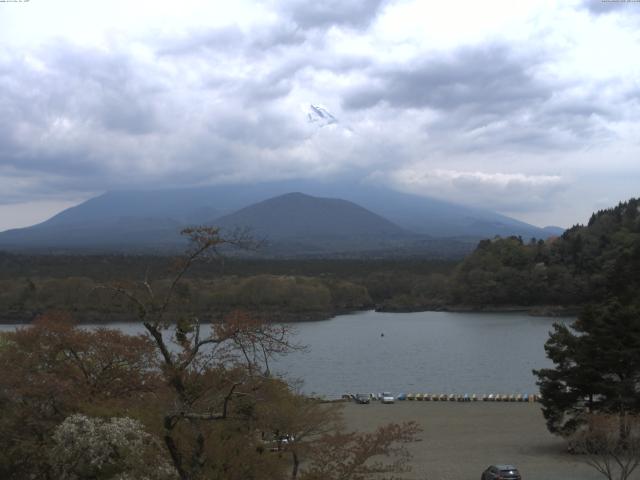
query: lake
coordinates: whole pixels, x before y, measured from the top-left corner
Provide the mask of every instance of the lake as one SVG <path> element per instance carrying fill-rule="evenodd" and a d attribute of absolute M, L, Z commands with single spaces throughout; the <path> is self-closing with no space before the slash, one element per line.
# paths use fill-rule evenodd
<path fill-rule="evenodd" d="M 538 391 L 531 370 L 552 365 L 545 357 L 544 344 L 556 318 L 530 317 L 524 313 L 460 313 L 442 312 L 386 313 L 369 311 L 335 317 L 329 320 L 296 324 L 296 341 L 308 346 L 307 351 L 289 355 L 276 361 L 272 369 L 290 378 L 304 379 L 303 391 L 332 397 L 348 392 L 403 392 L 479 394 L 498 393 L 532 393 Z M 143 327 L 139 324 L 111 324 L 128 333 L 143 332 Z M 0 331 L 13 329 L 16 325 L 0 325 Z"/>

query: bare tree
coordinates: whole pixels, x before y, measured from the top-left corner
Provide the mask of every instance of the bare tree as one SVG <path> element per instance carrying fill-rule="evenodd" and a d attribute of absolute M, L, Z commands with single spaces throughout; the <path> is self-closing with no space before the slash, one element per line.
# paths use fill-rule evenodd
<path fill-rule="evenodd" d="M 397 475 L 410 471 L 411 454 L 407 448 L 409 444 L 419 441 L 418 435 L 421 431 L 420 427 L 414 422 L 406 422 L 402 424 L 387 424 L 370 433 L 360 433 L 339 431 L 325 435 L 316 442 L 310 458 L 309 467 L 302 472 L 301 480 L 366 480 L 372 478 L 383 480 L 400 479 Z"/>
<path fill-rule="evenodd" d="M 270 365 L 272 358 L 303 348 L 291 342 L 290 326 L 264 322 L 241 311 L 233 312 L 204 329 L 198 316 L 189 313 L 188 303 L 181 310 L 181 283 L 195 262 L 208 258 L 219 258 L 221 251 L 229 247 L 252 248 L 256 245 L 244 230 L 224 236 L 214 227 L 200 227 L 183 230 L 192 246 L 178 262 L 172 278 L 161 292 L 146 278 L 137 284 L 103 286 L 128 301 L 134 309 L 157 349 L 164 388 L 158 390 L 158 406 L 162 421 L 162 437 L 173 466 L 181 480 L 219 479 L 232 480 L 284 478 L 285 456 L 292 459 L 291 479 L 360 480 L 375 474 L 395 474 L 407 471 L 410 457 L 406 445 L 417 440 L 418 427 L 413 423 L 387 425 L 372 433 L 346 433 L 338 427 L 339 414 L 336 410 L 292 392 L 290 385 L 272 375 Z M 287 439 L 284 455 L 269 455 L 261 432 L 274 436 L 277 443 Z M 301 469 L 302 456 L 306 457 L 307 468 Z"/>
<path fill-rule="evenodd" d="M 602 415 L 592 415 L 588 416 L 582 429 L 575 434 L 570 441 L 571 449 L 577 453 L 583 455 L 584 461 L 599 472 L 608 480 L 628 480 L 640 464 L 640 419 L 636 416 L 627 416 L 624 426 L 620 428 L 620 420 L 618 416 Z M 625 430 L 621 436 L 621 428 Z"/>
<path fill-rule="evenodd" d="M 167 290 L 157 293 L 147 277 L 137 285 L 110 285 L 104 287 L 127 299 L 135 308 L 138 317 L 151 337 L 158 351 L 164 380 L 172 395 L 163 416 L 163 438 L 174 467 L 182 480 L 203 479 L 212 461 L 212 454 L 207 452 L 208 437 L 206 424 L 251 415 L 246 408 L 260 400 L 260 389 L 271 380 L 270 361 L 273 357 L 301 348 L 290 341 L 290 326 L 270 324 L 257 320 L 242 312 L 234 312 L 217 323 L 213 323 L 205 334 L 199 318 L 184 311 L 177 313 L 171 309 L 181 282 L 196 262 L 209 258 L 219 258 L 222 250 L 231 247 L 245 249 L 257 246 L 246 231 L 235 231 L 224 237 L 217 227 L 197 227 L 183 230 L 182 234 L 188 237 L 191 247 L 177 263 Z M 242 409 L 232 409 L 235 399 L 242 399 Z"/>

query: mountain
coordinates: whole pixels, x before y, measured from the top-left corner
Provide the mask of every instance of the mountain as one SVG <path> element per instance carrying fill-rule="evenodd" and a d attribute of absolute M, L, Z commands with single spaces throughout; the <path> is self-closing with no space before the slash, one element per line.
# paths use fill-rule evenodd
<path fill-rule="evenodd" d="M 558 234 L 557 230 L 549 231 L 494 212 L 396 191 L 384 187 L 356 182 L 328 183 L 296 180 L 292 181 L 268 182 L 255 185 L 225 185 L 185 189 L 122 191 L 111 191 L 65 210 L 46 221 L 31 227 L 0 232 L 0 249 L 60 249 L 161 251 L 185 246 L 176 233 L 185 226 L 196 224 L 238 224 L 243 219 L 272 238 L 278 238 L 278 232 L 268 228 L 268 223 L 278 224 L 281 228 L 305 230 L 305 221 L 318 215 L 327 238 L 349 238 L 350 249 L 356 247 L 350 228 L 357 229 L 351 220 L 339 223 L 337 216 L 330 220 L 322 215 L 322 210 L 309 198 L 302 196 L 286 197 L 286 193 L 303 191 L 309 197 L 319 197 L 320 204 L 335 205 L 328 200 L 343 201 L 338 206 L 354 214 L 356 207 L 369 211 L 367 215 L 362 214 L 360 227 L 367 232 L 364 216 L 373 222 L 372 215 L 387 226 L 385 232 L 391 231 L 390 225 L 403 231 L 402 239 L 410 241 L 417 250 L 416 237 L 422 238 L 424 248 L 433 248 L 438 238 L 441 246 L 446 244 L 445 238 L 458 237 L 469 243 L 486 237 L 517 235 L 527 238 L 544 238 Z M 307 208 L 307 214 L 291 217 L 282 204 L 296 198 L 303 203 L 299 208 Z M 398 244 L 397 237 L 392 249 L 407 248 L 407 243 Z M 279 201 L 264 201 L 283 196 Z M 341 249 L 338 241 L 332 248 Z"/>
<path fill-rule="evenodd" d="M 281 254 L 317 254 L 333 252 L 374 251 L 387 250 L 411 244 L 418 236 L 405 230 L 386 219 L 352 202 L 340 199 L 315 197 L 297 192 L 279 196 L 251 205 L 231 214 L 219 218 L 212 222 L 229 231 L 239 228 L 249 228 L 257 238 L 267 240 L 265 247 L 269 253 Z"/>
<path fill-rule="evenodd" d="M 216 225 L 227 228 L 240 227 L 249 227 L 259 235 L 264 235 L 273 239 L 299 238 L 374 237 L 393 237 L 406 236 L 408 232 L 386 219 L 354 203 L 340 199 L 315 197 L 300 193 L 289 193 L 251 205 L 232 214 L 221 217 L 215 220 Z"/>
<path fill-rule="evenodd" d="M 338 123 L 338 120 L 327 110 L 323 106 L 311 104 L 308 111 L 307 115 L 307 119 L 309 123 L 313 123 L 317 124 L 321 127 L 333 124 Z"/>
<path fill-rule="evenodd" d="M 565 231 L 565 229 L 561 227 L 555 226 L 545 226 L 544 228 L 543 226 L 543 231 L 547 233 L 549 237 L 550 236 L 558 236 L 562 235 Z"/>

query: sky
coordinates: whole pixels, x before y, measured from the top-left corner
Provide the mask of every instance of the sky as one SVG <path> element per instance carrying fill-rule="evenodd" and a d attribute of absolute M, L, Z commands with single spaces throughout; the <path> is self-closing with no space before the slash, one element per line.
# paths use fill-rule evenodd
<path fill-rule="evenodd" d="M 0 2 L 0 230 L 32 224 L 107 190 L 254 183 L 272 180 L 313 178 L 375 183 L 401 191 L 492 209 L 534 224 L 568 226 L 586 221 L 592 212 L 640 194 L 640 1 L 463 1 L 357 0 L 171 1 L 8 0 Z"/>

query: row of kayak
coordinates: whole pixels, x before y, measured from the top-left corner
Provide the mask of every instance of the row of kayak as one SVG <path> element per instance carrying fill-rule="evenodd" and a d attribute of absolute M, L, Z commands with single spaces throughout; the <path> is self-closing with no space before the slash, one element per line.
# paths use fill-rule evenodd
<path fill-rule="evenodd" d="M 384 403 L 393 403 L 395 400 L 400 401 L 414 401 L 469 402 L 475 402 L 479 401 L 486 402 L 524 402 L 531 403 L 540 401 L 540 396 L 535 394 L 483 394 L 479 395 L 473 394 L 449 394 L 411 393 L 407 394 L 401 393 L 394 397 L 388 392 L 373 394 L 346 394 L 342 396 L 342 400 L 353 400 L 359 403 L 367 403 L 378 400 Z"/>
<path fill-rule="evenodd" d="M 539 395 L 533 394 L 486 394 L 478 395 L 474 394 L 470 395 L 466 394 L 440 394 L 418 393 L 416 394 L 410 393 L 408 394 L 401 394 L 397 396 L 397 400 L 422 401 L 446 401 L 469 402 L 479 401 L 492 402 L 534 402 L 539 401 Z"/>

